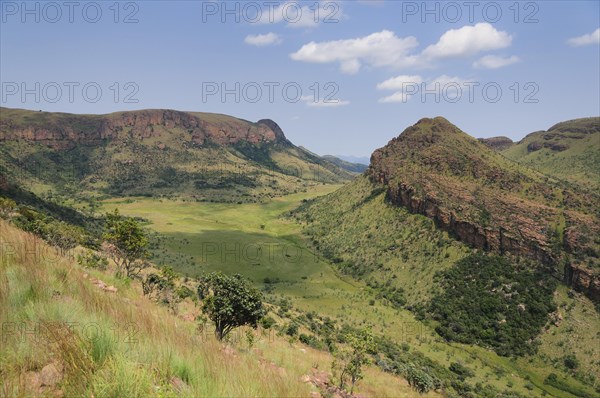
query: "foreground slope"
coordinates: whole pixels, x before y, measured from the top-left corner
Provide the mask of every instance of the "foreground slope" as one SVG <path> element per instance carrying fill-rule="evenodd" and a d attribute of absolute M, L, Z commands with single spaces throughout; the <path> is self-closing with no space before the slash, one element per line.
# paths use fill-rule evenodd
<path fill-rule="evenodd" d="M 115 196 L 135 195 L 154 196 L 186 196 L 201 200 L 234 201 L 259 201 L 265 198 L 303 190 L 310 184 L 343 182 L 352 177 L 351 173 L 291 143 L 276 123 L 266 118 L 254 123 L 226 115 L 165 110 L 147 110 L 115 113 L 106 115 L 80 115 L 29 111 L 17 109 L 0 108 L 0 170 L 11 182 L 33 188 L 37 193 L 52 190 L 77 196 L 91 193 Z"/>
<path fill-rule="evenodd" d="M 54 249 L 38 238 L 15 228 L 0 218 L 0 321 L 3 326 L 3 343 L 0 347 L 0 391 L 2 396 L 105 397 L 267 397 L 320 397 L 319 386 L 329 382 L 328 370 L 333 358 L 330 354 L 287 341 L 270 330 L 253 331 L 255 337 L 254 348 L 249 347 L 243 336 L 252 329 L 239 331 L 228 344 L 217 343 L 210 328 L 201 328 L 193 319 L 198 310 L 192 303 L 181 303 L 179 316 L 142 296 L 138 282 L 115 278 L 106 272 L 81 267 L 70 258 L 58 255 Z M 368 366 L 365 381 L 360 384 L 358 392 L 365 397 L 382 397 L 413 396 L 410 387 L 399 379 Z"/>

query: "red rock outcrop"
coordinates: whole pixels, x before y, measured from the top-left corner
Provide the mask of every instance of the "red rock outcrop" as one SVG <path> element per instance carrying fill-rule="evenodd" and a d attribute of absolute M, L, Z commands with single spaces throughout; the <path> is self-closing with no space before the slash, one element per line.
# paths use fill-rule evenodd
<path fill-rule="evenodd" d="M 166 130 L 177 129 L 185 130 L 189 136 L 189 140 L 201 145 L 208 141 L 220 145 L 230 145 L 242 141 L 254 144 L 262 142 L 281 142 L 286 140 L 282 131 L 276 123 L 267 119 L 254 123 L 223 115 L 181 112 L 172 110 L 143 110 L 105 115 L 50 114 L 46 118 L 44 113 L 37 115 L 35 122 L 30 122 L 8 116 L 0 118 L 0 141 L 23 140 L 38 142 L 58 150 L 70 149 L 77 145 L 97 145 L 106 140 L 129 137 L 142 139 L 162 136 Z"/>

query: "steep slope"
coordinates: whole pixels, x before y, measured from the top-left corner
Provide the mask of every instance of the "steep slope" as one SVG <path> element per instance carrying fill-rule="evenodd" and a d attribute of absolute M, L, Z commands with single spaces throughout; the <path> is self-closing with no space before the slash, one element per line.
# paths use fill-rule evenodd
<path fill-rule="evenodd" d="M 507 159 L 466 134 L 443 118 L 422 119 L 384 147 L 373 153 L 369 169 L 366 173 L 373 187 L 381 187 L 389 203 L 434 220 L 436 226 L 470 246 L 492 252 L 532 259 L 557 268 L 557 275 L 563 273 L 566 281 L 596 300 L 600 300 L 600 250 L 598 212 L 600 200 L 596 194 L 572 189 L 535 171 Z M 331 225 L 336 236 L 345 231 L 345 224 Z M 342 205 L 331 204 L 333 214 Z M 356 180 L 352 185 L 365 184 Z"/>
<path fill-rule="evenodd" d="M 514 145 L 506 148 L 498 148 L 502 154 L 511 159 L 540 171 L 547 175 L 556 177 L 591 190 L 598 190 L 600 186 L 600 129 L 600 117 L 577 119 L 559 123 L 547 130 L 531 133 Z"/>
<path fill-rule="evenodd" d="M 182 112 L 170 110 L 147 110 L 99 115 L 78 115 L 29 111 L 16 109 L 0 108 L 0 171 L 8 175 L 9 180 L 40 192 L 51 188 L 74 193 L 93 192 L 115 196 L 146 195 L 188 196 L 200 200 L 252 201 L 302 190 L 309 185 L 319 183 L 340 183 L 352 177 L 350 173 L 320 158 L 298 148 L 288 141 L 279 126 L 271 120 L 266 119 L 253 123 L 226 115 Z"/>
<path fill-rule="evenodd" d="M 469 334 L 466 343 L 481 345 L 505 355 L 516 355 L 516 348 L 540 346 L 538 354 L 528 352 L 518 363 L 535 363 L 532 378 L 542 384 L 550 371 L 561 367 L 565 354 L 574 353 L 583 365 L 577 373 L 578 380 L 585 373 L 591 387 L 599 370 L 598 350 L 583 347 L 597 347 L 599 281 L 597 263 L 597 197 L 571 189 L 562 183 L 505 158 L 464 133 L 443 118 L 422 119 L 373 155 L 372 163 L 367 173 L 329 195 L 308 202 L 291 214 L 303 227 L 315 249 L 336 264 L 341 271 L 363 280 L 378 293 L 379 298 L 393 308 L 404 308 L 432 323 L 441 336 L 452 341 L 460 341 L 460 333 Z M 474 272 L 457 272 L 457 265 L 478 262 L 477 253 L 485 251 L 502 255 L 489 257 L 492 264 L 507 260 L 511 267 L 473 267 Z M 525 321 L 525 312 L 536 324 L 528 321 L 529 335 L 514 320 Z M 564 274 L 567 283 L 584 295 L 557 283 L 552 278 L 561 279 Z M 582 244 L 573 250 L 568 244 L 578 233 Z M 521 344 L 508 344 L 507 336 L 521 338 Z M 441 317 L 432 303 L 448 310 Z M 460 305 L 449 307 L 447 297 L 451 297 Z M 570 396 L 564 389 L 551 395 Z M 489 345 L 482 337 L 494 339 Z M 478 315 L 487 322 L 479 322 Z"/>

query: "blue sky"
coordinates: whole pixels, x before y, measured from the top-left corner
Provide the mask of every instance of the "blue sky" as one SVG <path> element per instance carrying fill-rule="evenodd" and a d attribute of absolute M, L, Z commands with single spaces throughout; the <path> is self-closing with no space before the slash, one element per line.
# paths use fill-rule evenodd
<path fill-rule="evenodd" d="M 450 2 L 362 1 L 217 2 L 173 1 L 116 2 L 28 2 L 2 1 L 1 8 L 0 54 L 1 106 L 78 113 L 103 113 L 135 109 L 158 108 L 225 113 L 253 121 L 268 117 L 278 122 L 292 142 L 322 154 L 366 156 L 422 117 L 444 116 L 466 132 L 477 137 L 505 135 L 515 139 L 567 119 L 600 115 L 600 1 L 490 2 Z M 222 88 L 230 91 L 222 97 Z"/>

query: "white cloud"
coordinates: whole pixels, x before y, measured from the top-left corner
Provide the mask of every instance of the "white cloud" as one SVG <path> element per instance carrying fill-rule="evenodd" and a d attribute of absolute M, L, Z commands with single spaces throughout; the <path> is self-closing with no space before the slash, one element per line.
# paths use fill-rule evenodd
<path fill-rule="evenodd" d="M 264 34 L 250 35 L 246 36 L 244 42 L 247 44 L 257 46 L 266 46 L 279 44 L 283 41 L 280 36 L 274 33 L 270 32 L 271 33 Z"/>
<path fill-rule="evenodd" d="M 589 34 L 585 34 L 581 36 L 572 38 L 566 41 L 568 44 L 574 47 L 584 46 L 589 45 L 596 44 L 600 44 L 600 28 Z"/>
<path fill-rule="evenodd" d="M 316 63 L 326 63 L 339 62 L 342 72 L 350 74 L 356 73 L 360 70 L 362 63 L 377 67 L 407 65 L 414 62 L 407 52 L 419 45 L 415 37 L 410 36 L 406 38 L 399 38 L 393 32 L 385 30 L 360 38 L 322 42 L 311 42 L 302 46 L 297 52 L 291 54 L 292 60 Z"/>
<path fill-rule="evenodd" d="M 412 83 L 421 84 L 423 80 L 421 76 L 417 75 L 401 75 L 396 77 L 392 78 L 378 84 L 377 85 L 377 89 L 382 90 L 401 90 L 408 84 Z"/>
<path fill-rule="evenodd" d="M 490 23 L 479 23 L 473 26 L 465 26 L 459 29 L 452 29 L 444 33 L 436 44 L 428 46 L 421 55 L 426 58 L 439 59 L 454 57 L 470 56 L 480 52 L 504 48 L 510 46 L 512 41 L 512 36 L 505 32 L 496 30 Z"/>
<path fill-rule="evenodd" d="M 452 77 L 447 75 L 442 75 L 438 77 L 431 80 L 428 84 L 429 86 L 434 85 L 438 83 L 442 86 L 451 85 L 455 85 L 457 84 L 462 86 L 466 81 L 465 79 L 460 78 L 456 76 Z"/>
<path fill-rule="evenodd" d="M 316 102 L 314 96 L 302 96 L 301 99 L 307 106 L 312 107 L 323 107 L 321 108 L 330 107 L 337 107 L 344 106 L 350 104 L 350 101 L 335 99 L 319 99 Z"/>
<path fill-rule="evenodd" d="M 521 61 L 517 56 L 504 57 L 493 55 L 486 55 L 473 63 L 473 67 L 478 68 L 491 69 L 495 69 L 510 65 Z"/>
<path fill-rule="evenodd" d="M 425 79 L 418 75 L 410 76 L 402 75 L 387 80 L 377 85 L 377 89 L 382 90 L 395 90 L 396 92 L 388 96 L 379 99 L 378 102 L 383 103 L 392 103 L 396 102 L 405 103 L 409 101 L 414 95 L 422 94 L 425 92 L 430 94 L 436 92 L 452 98 L 462 93 L 459 90 L 465 89 L 466 80 L 455 76 L 442 75 L 432 79 Z"/>
<path fill-rule="evenodd" d="M 396 36 L 394 32 L 385 30 L 362 37 L 350 39 L 321 42 L 311 42 L 302 46 L 299 50 L 290 55 L 293 60 L 314 63 L 339 63 L 341 72 L 349 74 L 355 74 L 365 65 L 376 67 L 391 67 L 396 69 L 407 68 L 424 68 L 433 66 L 438 61 L 446 58 L 471 56 L 480 52 L 504 48 L 511 45 L 512 37 L 506 32 L 497 30 L 488 23 L 480 23 L 473 26 L 465 26 L 459 29 L 453 29 L 446 32 L 442 35 L 437 43 L 429 46 L 420 53 L 413 52 L 420 45 L 415 37 L 409 36 L 404 38 Z"/>
<path fill-rule="evenodd" d="M 401 91 L 400 91 L 388 96 L 379 99 L 378 102 L 383 103 L 395 103 L 399 102 L 401 103 L 405 103 L 409 101 L 412 95 Z"/>

